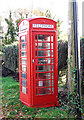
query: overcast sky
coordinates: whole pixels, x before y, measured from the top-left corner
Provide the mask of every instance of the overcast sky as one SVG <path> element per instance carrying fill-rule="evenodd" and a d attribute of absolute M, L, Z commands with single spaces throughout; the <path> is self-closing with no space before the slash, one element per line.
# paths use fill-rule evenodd
<path fill-rule="evenodd" d="M 61 18 L 65 16 L 67 13 L 68 5 L 67 7 L 68 1 L 69 0 L 1 0 L 0 5 L 0 11 L 1 15 L 3 12 L 4 14 L 10 10 L 14 10 L 20 8 L 24 8 L 29 9 L 33 8 L 34 9 L 40 8 L 45 9 L 50 9 L 53 14 L 55 14 L 60 18 L 61 16 Z"/>
<path fill-rule="evenodd" d="M 19 8 L 23 8 L 24 10 L 24 8 L 28 9 L 28 10 L 33 8 L 34 9 L 40 8 L 45 9 L 50 9 L 51 12 L 53 16 L 56 15 L 56 19 L 59 18 L 61 20 L 63 20 L 64 24 L 63 26 L 66 32 L 67 30 L 68 14 L 68 1 L 70 0 L 0 0 L 0 16 L 2 16 L 2 18 L 7 17 L 8 17 L 9 13 L 10 10 L 14 10 L 13 11 Z M 78 2 L 79 8 L 79 12 L 80 26 L 82 26 L 81 19 L 82 21 L 82 1 L 84 1 L 84 0 L 77 0 Z"/>

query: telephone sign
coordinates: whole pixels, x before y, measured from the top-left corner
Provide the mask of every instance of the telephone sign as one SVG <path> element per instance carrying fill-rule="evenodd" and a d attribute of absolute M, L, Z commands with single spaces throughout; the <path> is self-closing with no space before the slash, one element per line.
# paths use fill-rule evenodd
<path fill-rule="evenodd" d="M 53 25 L 45 24 L 33 24 L 33 28 L 53 28 L 54 26 Z"/>

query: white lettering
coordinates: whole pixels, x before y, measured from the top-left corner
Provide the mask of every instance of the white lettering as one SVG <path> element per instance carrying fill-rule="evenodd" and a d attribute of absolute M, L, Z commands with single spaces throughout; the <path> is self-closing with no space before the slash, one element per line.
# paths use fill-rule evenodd
<path fill-rule="evenodd" d="M 33 28 L 54 28 L 54 25 L 46 24 L 33 24 L 33 26 L 32 24 Z"/>

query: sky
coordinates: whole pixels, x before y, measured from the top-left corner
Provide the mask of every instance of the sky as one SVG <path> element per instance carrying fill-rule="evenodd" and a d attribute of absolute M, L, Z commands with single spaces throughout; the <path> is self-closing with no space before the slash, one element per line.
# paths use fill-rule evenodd
<path fill-rule="evenodd" d="M 4 13 L 5 14 L 10 10 L 14 10 L 20 8 L 24 8 L 29 9 L 33 8 L 34 9 L 40 8 L 45 9 L 50 9 L 52 13 L 57 15 L 59 18 L 61 14 L 63 17 L 66 13 L 67 7 L 67 2 L 68 4 L 67 0 L 1 0 L 0 5 L 0 14 Z"/>
<path fill-rule="evenodd" d="M 68 1 L 71 1 L 69 0 L 0 0 L 0 16 L 2 16 L 2 18 L 8 17 L 9 15 L 9 11 L 11 10 L 13 11 L 19 8 L 23 8 L 23 9 L 25 8 L 29 10 L 30 9 L 34 9 L 32 10 L 40 8 L 43 9 L 50 9 L 51 12 L 54 17 L 56 15 L 55 19 L 56 21 L 58 17 L 60 20 L 63 20 L 63 23 L 62 28 L 66 34 L 67 30 L 68 18 Z M 78 1 L 79 17 L 78 15 L 79 20 L 79 24 L 81 31 L 80 29 L 80 34 L 81 36 L 82 26 L 82 1 L 84 0 L 76 0 Z"/>

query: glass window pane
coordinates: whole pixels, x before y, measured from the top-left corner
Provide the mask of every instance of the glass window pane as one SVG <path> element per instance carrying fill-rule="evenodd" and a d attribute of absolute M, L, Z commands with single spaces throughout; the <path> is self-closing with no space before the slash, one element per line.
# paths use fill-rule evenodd
<path fill-rule="evenodd" d="M 53 49 L 53 43 L 51 43 L 51 49 Z"/>
<path fill-rule="evenodd" d="M 22 71 L 26 72 L 26 66 L 24 65 L 22 65 Z"/>
<path fill-rule="evenodd" d="M 53 70 L 53 64 L 52 66 L 52 72 Z"/>
<path fill-rule="evenodd" d="M 22 80 L 22 85 L 26 86 L 26 80 Z"/>
<path fill-rule="evenodd" d="M 22 36 L 21 38 L 21 42 L 25 42 L 25 36 Z"/>
<path fill-rule="evenodd" d="M 52 74 L 52 80 L 54 77 L 52 72 Z"/>
<path fill-rule="evenodd" d="M 50 58 L 46 58 L 49 65 L 50 62 Z"/>
<path fill-rule="evenodd" d="M 39 81 L 39 87 L 46 87 L 51 86 L 51 80 L 48 80 L 44 81 Z"/>
<path fill-rule="evenodd" d="M 22 91 L 25 95 L 26 93 L 26 88 L 22 86 Z"/>
<path fill-rule="evenodd" d="M 38 43 L 38 49 L 50 49 L 50 43 Z M 35 47 L 37 50 L 37 43 L 35 43 Z"/>
<path fill-rule="evenodd" d="M 22 73 L 22 78 L 26 79 L 26 73 Z"/>
<path fill-rule="evenodd" d="M 39 73 L 39 79 L 50 79 L 50 73 Z"/>
<path fill-rule="evenodd" d="M 50 50 L 40 50 L 42 51 L 38 51 L 38 56 L 40 57 L 41 56 L 45 56 L 49 57 L 50 55 Z"/>
<path fill-rule="evenodd" d="M 21 56 L 24 57 L 26 56 L 26 52 L 25 51 L 21 51 Z"/>
<path fill-rule="evenodd" d="M 37 43 L 35 43 L 35 49 L 37 49 Z"/>
<path fill-rule="evenodd" d="M 40 42 L 45 41 L 50 42 L 50 36 L 48 35 L 38 35 L 38 42 Z M 35 40 L 37 41 L 37 36 L 35 36 Z"/>
<path fill-rule="evenodd" d="M 37 50 L 35 50 L 35 55 L 37 58 Z"/>
<path fill-rule="evenodd" d="M 51 36 L 51 42 L 53 42 L 53 36 Z"/>
<path fill-rule="evenodd" d="M 36 80 L 37 78 L 37 72 L 36 74 Z"/>
<path fill-rule="evenodd" d="M 52 65 L 53 63 L 53 57 L 52 59 Z"/>
<path fill-rule="evenodd" d="M 50 65 L 44 65 L 42 66 L 38 66 L 39 73 L 40 72 L 46 72 L 50 71 Z M 36 67 L 36 72 L 37 70 L 37 65 Z"/>
<path fill-rule="evenodd" d="M 37 40 L 37 35 L 35 35 L 35 40 Z"/>
<path fill-rule="evenodd" d="M 53 50 L 51 50 L 52 55 L 53 57 Z"/>
<path fill-rule="evenodd" d="M 53 85 L 53 79 L 52 81 L 52 87 Z"/>
<path fill-rule="evenodd" d="M 41 87 L 45 86 L 43 84 L 45 83 L 43 81 L 39 81 L 39 86 Z"/>
<path fill-rule="evenodd" d="M 38 63 L 41 64 L 49 64 L 50 62 L 50 58 L 38 58 Z"/>
<path fill-rule="evenodd" d="M 51 88 L 39 88 L 39 95 L 46 94 L 51 94 Z"/>
<path fill-rule="evenodd" d="M 22 45 L 21 43 L 21 49 L 26 49 L 26 46 L 24 42 Z"/>
<path fill-rule="evenodd" d="M 22 58 L 22 64 L 26 64 L 27 59 L 26 58 Z"/>

